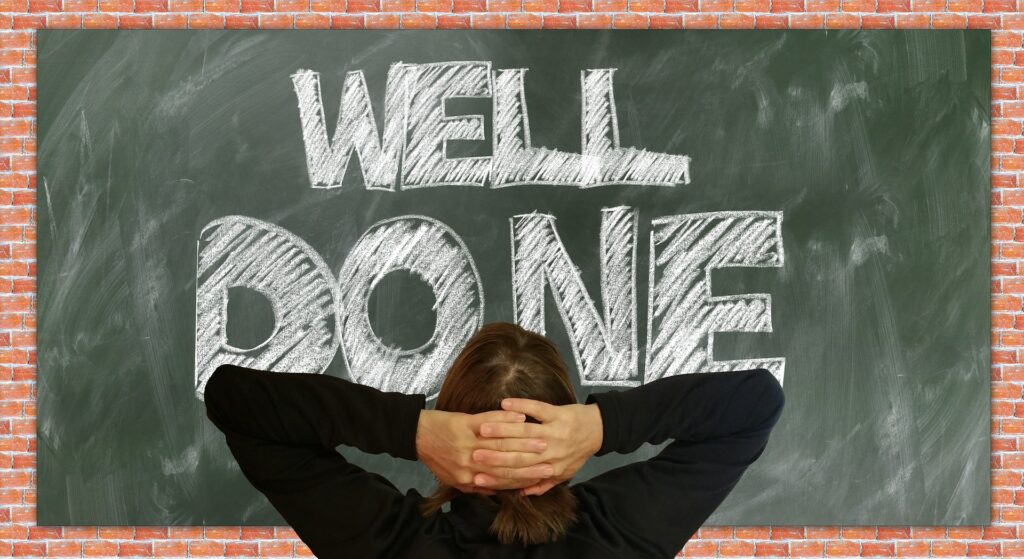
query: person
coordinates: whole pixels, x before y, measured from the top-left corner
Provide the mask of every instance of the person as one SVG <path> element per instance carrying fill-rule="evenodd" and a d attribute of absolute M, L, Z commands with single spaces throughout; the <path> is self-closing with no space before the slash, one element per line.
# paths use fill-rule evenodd
<path fill-rule="evenodd" d="M 434 410 L 425 410 L 425 395 L 385 392 L 329 375 L 273 372 L 226 364 L 216 367 L 203 392 L 208 417 L 221 431 L 243 474 L 269 501 L 319 559 L 400 558 L 669 558 L 675 555 L 732 490 L 747 468 L 762 455 L 785 404 L 781 383 L 764 368 L 667 376 L 630 389 L 591 392 L 583 404 L 578 403 L 559 352 L 546 337 L 507 322 L 487 323 L 467 343 L 453 363 L 438 394 Z M 386 478 L 350 463 L 335 449 L 340 445 L 352 446 L 371 454 L 386 453 L 398 459 L 422 460 L 438 479 L 437 491 L 426 497 L 414 488 L 402 493 Z M 625 465 L 570 485 L 572 476 L 590 456 L 632 452 L 644 444 L 671 441 L 653 458 Z"/>

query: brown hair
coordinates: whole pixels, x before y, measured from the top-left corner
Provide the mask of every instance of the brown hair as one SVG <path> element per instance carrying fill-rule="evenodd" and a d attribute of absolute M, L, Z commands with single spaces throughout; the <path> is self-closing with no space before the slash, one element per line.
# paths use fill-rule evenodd
<path fill-rule="evenodd" d="M 508 322 L 494 322 L 484 326 L 470 338 L 451 366 L 438 395 L 435 409 L 463 413 L 476 413 L 501 409 L 501 400 L 506 397 L 530 398 L 556 405 L 575 404 L 577 400 L 568 376 L 567 368 L 554 344 L 544 336 Z M 496 490 L 494 495 L 499 503 L 499 510 L 488 530 L 503 544 L 518 542 L 527 545 L 549 542 L 561 537 L 576 520 L 576 499 L 564 481 L 541 495 L 524 496 L 517 490 Z M 430 516 L 459 493 L 459 489 L 439 483 L 434 493 L 421 503 L 422 516 Z M 537 421 L 527 416 L 527 421 Z"/>

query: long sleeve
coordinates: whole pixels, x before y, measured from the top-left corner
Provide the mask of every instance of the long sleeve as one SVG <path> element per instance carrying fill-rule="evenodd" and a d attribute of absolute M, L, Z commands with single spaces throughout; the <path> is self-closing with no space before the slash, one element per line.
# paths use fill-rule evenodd
<path fill-rule="evenodd" d="M 352 446 L 368 453 L 386 453 L 398 458 L 416 460 L 415 435 L 420 411 L 425 407 L 425 395 L 382 391 L 339 378 L 321 374 L 272 372 L 225 364 L 215 369 L 206 386 L 205 395 L 208 417 L 222 430 L 273 442 L 334 448 L 340 445 Z"/>
<path fill-rule="evenodd" d="M 611 547 L 647 550 L 651 557 L 673 557 L 728 495 L 746 470 L 764 451 L 771 431 L 781 416 L 785 400 L 782 384 L 765 368 L 670 376 L 625 391 L 592 393 L 585 403 L 596 403 L 601 412 L 605 436 L 597 456 L 612 452 L 629 453 L 645 443 L 658 444 L 670 439 L 674 441 L 653 458 L 611 470 L 575 486 L 579 493 L 593 502 Z"/>
<path fill-rule="evenodd" d="M 384 392 L 339 378 L 320 374 L 271 372 L 223 364 L 214 371 L 205 388 L 204 399 L 209 419 L 224 433 L 229 448 L 247 479 L 262 492 L 319 559 L 350 557 L 383 557 L 406 544 L 422 521 L 416 511 L 418 494 L 402 494 L 384 477 L 353 465 L 334 449 L 339 445 L 353 446 L 369 453 L 386 453 L 399 458 L 416 460 L 415 437 L 420 410 L 425 407 L 425 395 Z"/>

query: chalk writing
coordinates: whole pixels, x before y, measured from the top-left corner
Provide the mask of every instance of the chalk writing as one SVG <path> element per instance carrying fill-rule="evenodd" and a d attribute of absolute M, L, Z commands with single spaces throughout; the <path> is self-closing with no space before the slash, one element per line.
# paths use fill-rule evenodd
<path fill-rule="evenodd" d="M 532 146 L 524 86 L 525 69 L 492 70 L 490 62 L 441 62 L 425 64 L 394 64 L 389 68 L 386 86 L 383 137 L 379 131 L 362 71 L 347 72 L 343 86 L 337 124 L 333 138 L 329 140 L 318 72 L 302 68 L 291 76 L 297 98 L 311 186 L 315 188 L 340 188 L 353 151 L 359 159 L 367 188 L 394 191 L 400 177 L 403 188 L 461 185 L 501 187 L 525 184 L 567 185 L 582 188 L 613 184 L 671 186 L 690 183 L 690 156 L 659 153 L 621 145 L 613 85 L 614 69 L 597 69 L 581 71 L 581 150 L 579 154 Z M 445 99 L 460 97 L 491 98 L 495 125 L 492 156 L 449 158 L 445 155 L 449 140 L 485 140 L 483 115 L 444 116 Z"/>

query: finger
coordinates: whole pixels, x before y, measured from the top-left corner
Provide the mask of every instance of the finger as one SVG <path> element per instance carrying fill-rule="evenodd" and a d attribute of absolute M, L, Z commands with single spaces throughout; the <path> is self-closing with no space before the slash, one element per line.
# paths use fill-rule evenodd
<path fill-rule="evenodd" d="M 526 418 L 525 414 L 520 412 L 504 410 L 491 410 L 493 411 L 482 412 L 475 414 L 470 414 L 470 421 L 473 425 L 478 426 L 483 423 L 488 422 L 493 422 L 497 423 L 504 422 L 524 422 Z"/>
<path fill-rule="evenodd" d="M 553 475 L 553 469 L 551 465 L 546 463 L 542 463 L 522 468 L 504 467 L 495 467 L 479 466 L 480 473 L 485 473 L 494 478 L 510 480 L 524 480 L 538 478 L 545 479 Z M 478 482 L 475 476 L 473 481 L 478 485 L 485 485 Z"/>
<path fill-rule="evenodd" d="M 523 413 L 544 422 L 553 420 L 557 417 L 558 407 L 548 403 L 536 400 L 521 398 L 506 398 L 502 400 L 502 409 Z"/>
<path fill-rule="evenodd" d="M 454 486 L 459 490 L 464 493 L 478 494 L 491 495 L 495 494 L 495 490 L 493 489 L 481 487 L 470 484 L 462 484 Z"/>
<path fill-rule="evenodd" d="M 480 436 L 497 438 L 502 437 L 531 438 L 544 438 L 546 431 L 545 426 L 541 424 L 524 422 L 522 423 L 483 423 L 480 427 Z"/>
<path fill-rule="evenodd" d="M 538 483 L 529 487 L 523 488 L 523 494 L 527 496 L 534 495 L 541 495 L 558 484 L 558 480 L 543 480 Z"/>
<path fill-rule="evenodd" d="M 545 461 L 543 454 L 534 452 L 510 452 L 482 449 L 475 449 L 472 454 L 473 461 L 478 464 L 491 467 L 502 466 L 521 468 L 531 466 Z"/>
<path fill-rule="evenodd" d="M 547 449 L 547 442 L 542 439 L 518 438 L 477 438 L 477 448 L 506 452 L 524 452 L 541 453 Z"/>
<path fill-rule="evenodd" d="M 531 487 L 536 485 L 543 480 L 534 478 L 534 479 L 511 480 L 495 477 L 485 473 L 478 473 L 474 479 L 474 483 L 478 486 L 484 486 L 496 490 L 521 489 L 527 487 Z"/>

